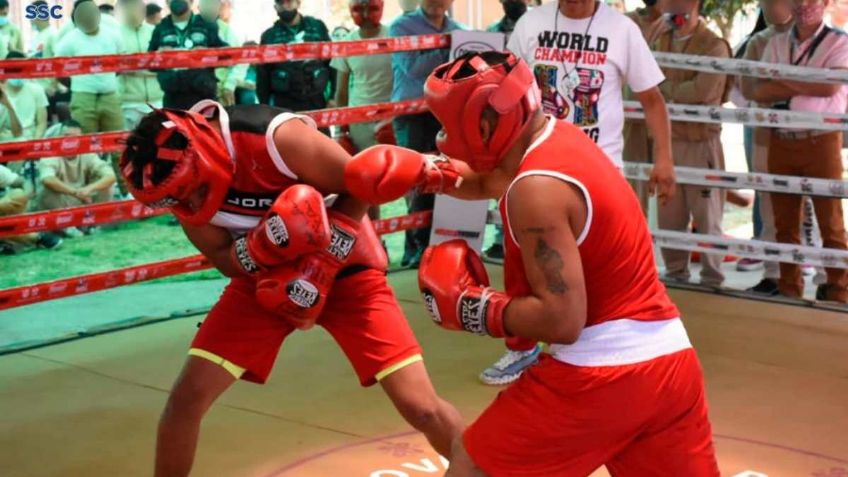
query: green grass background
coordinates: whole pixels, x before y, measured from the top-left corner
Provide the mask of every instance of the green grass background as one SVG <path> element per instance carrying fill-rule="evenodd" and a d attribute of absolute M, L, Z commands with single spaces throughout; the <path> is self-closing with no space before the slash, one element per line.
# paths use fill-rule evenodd
<path fill-rule="evenodd" d="M 90 236 L 68 239 L 57 250 L 34 250 L 11 256 L 0 256 L 0 289 L 14 287 L 99 272 L 186 256 L 199 253 L 186 238 L 180 226 L 168 225 L 170 214 L 145 220 L 116 223 Z M 398 267 L 403 253 L 404 234 L 400 232 L 383 236 L 389 252 L 392 267 Z M 221 278 L 217 270 L 206 270 L 198 272 L 167 277 L 155 280 L 159 282 L 171 282 Z M 381 206 L 381 217 L 386 218 L 404 215 L 407 209 L 404 200 L 400 200 Z M 487 233 L 488 242 L 492 240 L 492 233 Z"/>

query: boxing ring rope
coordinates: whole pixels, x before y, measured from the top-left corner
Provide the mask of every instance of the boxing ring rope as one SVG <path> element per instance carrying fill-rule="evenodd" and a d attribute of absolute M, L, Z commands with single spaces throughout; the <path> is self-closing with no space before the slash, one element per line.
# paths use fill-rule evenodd
<path fill-rule="evenodd" d="M 378 54 L 448 47 L 450 43 L 449 34 L 345 42 L 329 42 L 164 52 L 104 56 L 0 61 L 0 78 L 38 78 L 141 69 L 226 66 L 235 64 L 276 62 L 299 59 Z M 211 268 L 209 262 L 200 255 L 191 256 L 37 284 L 0 290 L 0 310 Z M 803 264 L 848 268 L 848 252 L 835 250 L 658 230 L 652 232 L 656 244 L 663 247 Z M 163 215 L 167 210 L 154 210 L 129 200 L 0 218 L 0 238 L 19 234 L 80 225 L 91 225 Z M 797 127 L 826 130 L 848 130 L 848 115 L 803 113 L 759 108 L 730 108 L 669 104 L 671 120 L 712 123 L 732 122 L 765 127 Z M 846 198 L 846 182 L 755 173 L 734 173 L 677 167 L 678 183 L 725 188 L 748 188 L 762 191 Z M 747 74 L 752 76 L 838 83 L 848 83 L 848 72 L 729 59 L 719 59 L 689 55 L 657 53 L 658 63 L 667 67 L 728 74 Z M 0 143 L 0 163 L 88 153 L 115 152 L 121 150 L 127 131 Z M 321 126 L 366 122 L 427 111 L 421 98 L 399 102 L 347 108 L 336 108 L 307 112 Z M 378 233 L 383 234 L 428 226 L 432 218 L 430 211 L 375 221 Z M 625 163 L 625 175 L 636 180 L 647 180 L 651 164 Z M 644 117 L 637 102 L 625 102 L 625 115 L 630 118 Z M 499 223 L 499 216 L 490 212 L 490 223 Z"/>

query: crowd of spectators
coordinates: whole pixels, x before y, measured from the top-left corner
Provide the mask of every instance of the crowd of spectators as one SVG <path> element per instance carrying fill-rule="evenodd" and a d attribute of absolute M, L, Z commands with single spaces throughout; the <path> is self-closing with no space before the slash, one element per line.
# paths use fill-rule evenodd
<path fill-rule="evenodd" d="M 506 34 L 508 48 L 529 63 L 538 80 L 546 113 L 580 126 L 621 167 L 622 161 L 651 163 L 660 195 L 656 216 L 660 228 L 721 236 L 725 203 L 748 205 L 746 196 L 713 188 L 675 184 L 672 165 L 724 170 L 721 124 L 669 122 L 665 106 L 669 103 L 719 106 L 731 99 L 739 107 L 757 106 L 802 111 L 846 113 L 848 96 L 845 86 L 762 79 L 658 67 L 652 53 L 667 52 L 830 68 L 848 68 L 848 37 L 839 32 L 848 18 L 848 2 L 841 0 L 760 0 L 760 22 L 742 43 L 732 48 L 701 15 L 702 0 L 644 0 L 644 7 L 625 14 L 622 0 L 535 3 L 531 0 L 500 0 L 504 15 L 486 30 Z M 188 108 L 199 100 L 214 99 L 225 105 L 263 103 L 299 111 L 338 106 L 355 106 L 421 97 L 424 80 L 435 66 L 448 60 L 447 48 L 379 55 L 213 68 L 127 71 L 45 79 L 9 79 L 0 84 L 0 141 L 131 129 L 151 107 Z M 164 50 L 253 45 L 231 24 L 232 0 L 168 0 L 166 9 L 144 0 L 76 0 L 69 12 L 69 20 L 58 28 L 47 19 L 32 19 L 30 25 L 17 25 L 8 20 L 9 0 L 0 0 L 0 57 L 7 59 L 129 53 Z M 352 29 L 341 26 L 331 30 L 322 20 L 302 13 L 300 0 L 265 0 L 278 19 L 258 37 L 261 44 L 365 39 L 449 32 L 467 28 L 450 16 L 453 0 L 398 0 L 403 12 L 395 18 L 383 18 L 383 0 L 349 0 Z M 110 156 L 84 156 L 0 165 L 0 215 L 70 206 L 127 197 Z M 746 156 L 750 171 L 839 179 L 843 176 L 841 132 L 745 127 Z M 847 249 L 841 201 L 832 199 L 757 193 L 751 218 L 756 239 Z M 422 152 L 434 151 L 439 125 L 432 115 L 426 113 L 340 127 L 332 134 L 352 153 L 386 140 Z M 803 294 L 803 274 L 814 274 L 819 299 L 848 302 L 848 276 L 839 269 L 819 270 L 743 258 L 734 266 L 743 271 L 763 270 L 751 293 L 797 297 Z M 64 238 L 97 231 L 91 227 L 0 241 L 2 253 L 13 253 L 31 245 L 53 247 Z M 661 250 L 667 280 L 690 282 L 689 252 Z M 563 34 L 586 40 L 569 45 L 583 51 L 567 58 L 539 55 L 541 39 Z M 718 254 L 700 256 L 700 284 L 721 287 L 727 267 Z M 430 230 L 407 231 L 402 265 L 416 266 L 429 239 Z M 408 212 L 431 209 L 434 196 L 411 193 L 407 198 Z M 647 119 L 624 121 L 623 101 L 640 101 Z M 496 262 L 504 258 L 500 232 L 485 255 Z M 634 183 L 647 215 L 647 186 Z M 593 62 L 592 47 L 604 47 L 605 63 Z M 32 28 L 26 43 L 21 28 Z M 516 350 L 535 349 L 525 343 Z M 829 11 L 831 27 L 823 19 Z"/>

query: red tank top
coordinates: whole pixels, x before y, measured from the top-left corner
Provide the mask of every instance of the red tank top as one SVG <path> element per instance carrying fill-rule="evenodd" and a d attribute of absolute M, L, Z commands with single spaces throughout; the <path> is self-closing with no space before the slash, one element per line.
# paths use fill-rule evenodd
<path fill-rule="evenodd" d="M 528 150 L 511 186 L 528 175 L 544 175 L 558 178 L 582 190 L 588 206 L 587 224 L 577 240 L 584 276 L 587 298 L 587 326 L 619 319 L 650 321 L 664 320 L 678 317 L 679 313 L 659 279 L 654 259 L 652 239 L 638 201 L 630 186 L 619 171 L 602 151 L 579 129 L 568 123 L 550 118 L 544 132 Z M 509 189 L 498 205 L 504 225 L 505 259 L 504 281 L 507 293 L 514 297 L 530 295 L 531 291 L 525 272 L 520 250 L 510 229 L 505 198 Z"/>
<path fill-rule="evenodd" d="M 274 145 L 273 134 L 277 127 L 287 120 L 296 119 L 314 124 L 310 118 L 265 105 L 234 106 L 226 108 L 210 99 L 197 104 L 191 109 L 209 117 L 217 117 L 230 155 L 235 164 L 233 179 L 224 202 L 212 220 L 212 224 L 225 228 L 235 235 L 240 235 L 255 226 L 281 192 L 299 181 L 287 166 Z"/>

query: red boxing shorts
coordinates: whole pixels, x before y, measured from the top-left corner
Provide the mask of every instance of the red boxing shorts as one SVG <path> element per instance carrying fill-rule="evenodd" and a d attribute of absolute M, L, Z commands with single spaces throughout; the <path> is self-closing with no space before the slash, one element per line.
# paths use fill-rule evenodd
<path fill-rule="evenodd" d="M 628 476 L 639 477 L 658 476 L 719 477 L 705 401 L 701 367 L 694 350 L 690 348 L 636 364 L 592 367 L 574 366 L 544 355 L 539 364 L 527 370 L 517 382 L 501 393 L 464 435 L 464 445 L 475 464 L 492 477 L 585 477 L 604 464 L 613 477 Z"/>
<path fill-rule="evenodd" d="M 328 302 L 318 322 L 332 335 L 349 359 L 363 386 L 372 385 L 389 374 L 409 364 L 421 360 L 421 349 L 382 271 L 369 269 L 338 279 L 328 296 Z M 193 341 L 189 354 L 208 359 L 221 365 L 236 377 L 259 383 L 266 383 L 284 339 L 295 329 L 282 318 L 265 310 L 254 298 L 254 281 L 245 277 L 231 280 L 201 326 Z"/>

